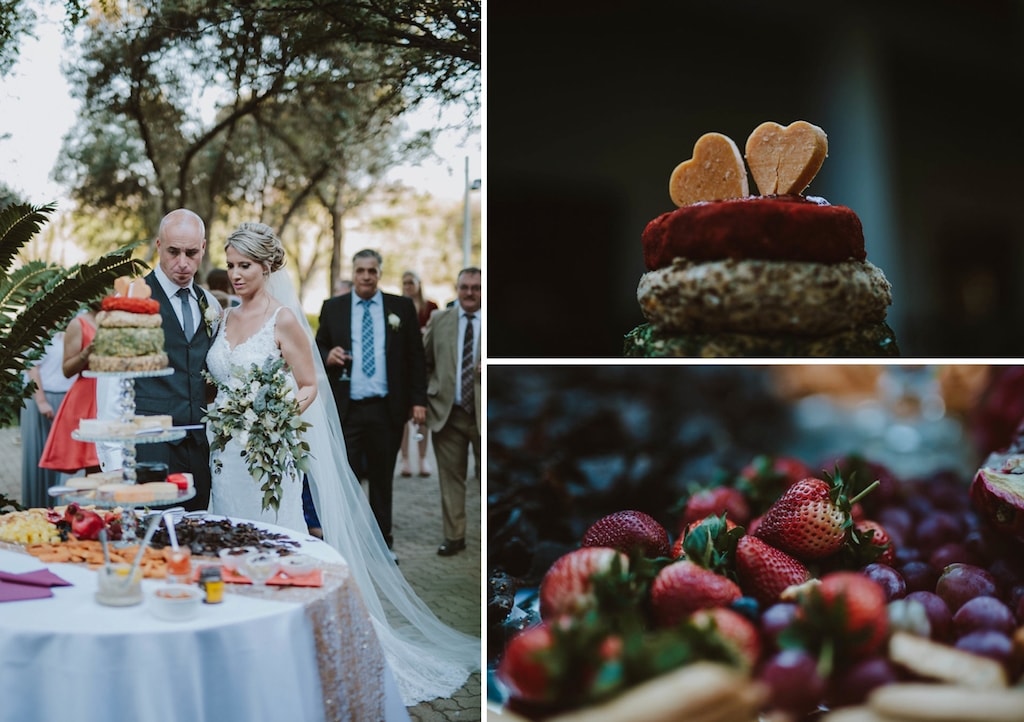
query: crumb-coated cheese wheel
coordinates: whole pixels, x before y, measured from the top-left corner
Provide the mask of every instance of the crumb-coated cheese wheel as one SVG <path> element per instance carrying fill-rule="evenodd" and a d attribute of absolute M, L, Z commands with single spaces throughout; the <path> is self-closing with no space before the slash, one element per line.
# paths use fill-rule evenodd
<path fill-rule="evenodd" d="M 92 345 L 92 353 L 104 356 L 136 357 L 163 352 L 165 338 L 162 327 L 148 328 L 102 327 L 97 329 Z"/>
<path fill-rule="evenodd" d="M 866 258 L 862 225 L 857 215 L 846 206 L 833 206 L 819 198 L 795 196 L 755 197 L 700 203 L 682 207 L 653 219 L 642 232 L 642 245 L 645 264 L 649 271 L 668 266 L 677 257 L 698 261 L 732 259 L 786 260 L 825 263 L 838 263 L 849 260 L 862 261 Z"/>
<path fill-rule="evenodd" d="M 625 357 L 752 358 L 782 357 L 791 358 L 896 357 L 900 355 L 895 336 L 891 328 L 885 323 L 871 324 L 837 333 L 814 337 L 779 334 L 766 335 L 722 332 L 708 333 L 658 332 L 652 325 L 644 323 L 627 333 L 624 339 L 623 353 Z"/>
<path fill-rule="evenodd" d="M 661 331 L 724 331 L 767 334 L 823 335 L 885 320 L 887 309 L 892 301 L 891 286 L 881 270 L 867 261 L 830 264 L 779 261 L 731 260 L 697 262 L 677 258 L 670 266 L 643 274 L 638 285 L 637 297 L 644 317 Z"/>
<path fill-rule="evenodd" d="M 102 372 L 151 371 L 167 368 L 169 362 L 166 353 L 161 352 L 144 356 L 130 357 L 106 356 L 94 354 L 90 355 L 89 362 L 90 370 Z"/>
<path fill-rule="evenodd" d="M 160 327 L 162 323 L 162 317 L 158 314 L 144 314 L 118 310 L 100 311 L 96 318 L 98 327 L 117 328 L 151 328 Z"/>

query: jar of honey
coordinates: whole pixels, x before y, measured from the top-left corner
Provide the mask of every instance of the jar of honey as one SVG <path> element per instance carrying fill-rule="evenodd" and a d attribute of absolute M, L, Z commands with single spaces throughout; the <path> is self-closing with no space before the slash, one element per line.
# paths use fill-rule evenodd
<path fill-rule="evenodd" d="M 201 568 L 199 579 L 199 584 L 203 589 L 205 593 L 204 602 L 210 604 L 222 603 L 223 599 L 224 585 L 222 572 L 219 566 L 209 566 Z"/>

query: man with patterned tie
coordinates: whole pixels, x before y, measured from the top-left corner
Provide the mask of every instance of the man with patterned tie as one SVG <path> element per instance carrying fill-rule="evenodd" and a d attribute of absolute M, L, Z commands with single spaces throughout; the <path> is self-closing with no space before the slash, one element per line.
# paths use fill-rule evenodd
<path fill-rule="evenodd" d="M 341 420 L 349 461 L 354 471 L 369 483 L 369 502 L 387 546 L 392 548 L 392 490 L 394 472 L 404 427 L 410 418 L 416 423 L 424 424 L 426 415 L 426 382 L 422 337 L 414 304 L 410 298 L 381 292 L 378 288 L 384 261 L 376 250 L 364 249 L 353 256 L 353 291 L 327 299 L 322 306 L 316 340 L 326 368 Z"/>
<path fill-rule="evenodd" d="M 212 341 L 215 324 L 207 322 L 207 308 L 220 309 L 219 303 L 211 293 L 194 282 L 206 249 L 205 224 L 199 215 L 187 209 L 177 209 L 167 214 L 161 221 L 156 240 L 158 266 L 144 278 L 152 290 L 152 298 L 159 302 L 165 339 L 165 350 L 175 373 L 168 376 L 136 379 L 134 386 L 136 413 L 141 415 L 170 414 L 175 425 L 201 425 L 207 402 L 207 384 L 202 376 L 207 352 Z M 187 472 L 193 474 L 196 496 L 183 505 L 189 510 L 205 510 L 208 506 L 211 481 L 209 443 L 204 428 L 187 431 L 183 439 L 169 443 L 141 444 L 136 447 L 138 461 L 162 462 L 168 464 L 168 473 Z"/>
<path fill-rule="evenodd" d="M 436 553 L 442 556 L 451 556 L 465 549 L 466 514 L 465 503 L 469 447 L 473 449 L 476 480 L 480 481 L 481 425 L 480 373 L 481 361 L 481 269 L 469 266 L 459 272 L 456 283 L 457 303 L 433 315 L 427 327 L 424 339 L 428 381 L 428 426 L 433 433 L 434 449 L 440 484 L 444 538 Z"/>

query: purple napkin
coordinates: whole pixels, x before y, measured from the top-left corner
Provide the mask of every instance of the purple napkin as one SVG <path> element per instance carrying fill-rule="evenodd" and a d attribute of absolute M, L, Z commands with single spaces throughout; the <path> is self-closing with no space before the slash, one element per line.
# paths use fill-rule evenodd
<path fill-rule="evenodd" d="M 13 573 L 0 571 L 0 582 L 11 582 L 22 585 L 28 585 L 40 587 L 67 586 L 71 586 L 71 583 L 54 574 L 48 569 L 45 568 L 29 572 L 19 573 Z"/>
<path fill-rule="evenodd" d="M 0 602 L 4 602 L 39 599 L 52 597 L 53 593 L 49 587 L 29 584 L 12 583 L 0 580 Z"/>

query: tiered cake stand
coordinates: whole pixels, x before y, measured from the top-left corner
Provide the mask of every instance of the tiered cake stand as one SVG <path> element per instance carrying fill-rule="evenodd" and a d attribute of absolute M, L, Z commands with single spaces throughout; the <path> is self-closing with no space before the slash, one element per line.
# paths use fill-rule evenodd
<path fill-rule="evenodd" d="M 121 446 L 123 483 L 132 484 L 137 483 L 136 462 L 136 445 L 142 443 L 156 443 L 173 441 L 183 438 L 187 432 L 184 428 L 173 428 L 156 431 L 143 431 L 130 436 L 114 435 L 83 434 L 76 430 L 72 432 L 72 437 L 78 441 L 98 443 L 113 443 Z M 102 372 L 86 370 L 82 372 L 83 377 L 116 379 L 118 383 L 118 393 L 116 407 L 121 421 L 128 424 L 135 414 L 135 379 L 170 375 L 174 373 L 173 367 L 151 371 Z M 120 507 L 133 510 L 140 507 L 163 507 L 189 500 L 195 496 L 194 487 L 179 492 L 177 498 L 156 500 L 147 502 L 127 502 L 93 497 L 84 492 L 62 494 L 64 501 L 107 508 Z M 137 517 L 132 511 L 123 515 L 121 545 L 137 542 Z"/>

